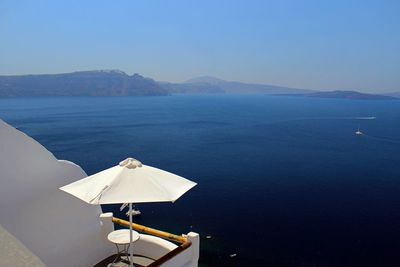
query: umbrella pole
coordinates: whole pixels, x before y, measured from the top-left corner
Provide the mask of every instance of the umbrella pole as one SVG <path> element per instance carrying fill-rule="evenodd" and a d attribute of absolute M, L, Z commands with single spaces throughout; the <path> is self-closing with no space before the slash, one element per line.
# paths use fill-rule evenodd
<path fill-rule="evenodd" d="M 133 266 L 133 255 L 132 238 L 133 240 L 132 233 L 133 229 L 132 228 L 132 203 L 129 203 L 129 213 L 130 229 L 130 244 L 129 246 L 130 256 L 129 260 L 130 264 L 131 267 Z"/>

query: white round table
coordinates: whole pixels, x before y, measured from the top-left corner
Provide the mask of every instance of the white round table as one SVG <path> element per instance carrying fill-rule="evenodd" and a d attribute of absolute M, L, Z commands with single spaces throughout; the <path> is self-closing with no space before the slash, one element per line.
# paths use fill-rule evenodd
<path fill-rule="evenodd" d="M 129 257 L 130 236 L 130 230 L 128 229 L 119 229 L 121 230 L 116 230 L 110 233 L 109 233 L 107 237 L 110 242 L 116 245 L 117 249 L 117 255 L 113 262 L 108 266 L 113 266 L 120 257 L 121 259 L 121 255 L 126 254 L 128 254 L 128 259 Z M 140 238 L 139 233 L 133 230 L 132 231 L 132 243 L 136 241 Z M 121 250 L 119 246 L 124 246 Z"/>

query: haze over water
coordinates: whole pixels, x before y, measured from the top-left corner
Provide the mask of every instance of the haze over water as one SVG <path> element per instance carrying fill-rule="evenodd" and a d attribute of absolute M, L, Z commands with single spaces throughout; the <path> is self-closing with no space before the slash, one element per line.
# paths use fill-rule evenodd
<path fill-rule="evenodd" d="M 200 262 L 202 266 L 331 266 L 391 266 L 400 261 L 400 167 L 400 103 L 396 101 L 368 101 L 239 95 L 187 96 L 176 95 L 167 97 L 131 97 L 0 99 L 0 118 L 36 139 L 60 159 L 70 160 L 80 165 L 89 175 L 114 165 L 124 158 L 131 156 L 147 164 L 173 172 L 197 182 L 197 186 L 173 204 L 144 204 L 137 206 L 143 213 L 135 222 L 179 234 L 191 231 L 200 232 L 202 248 Z M 354 133 L 358 126 L 366 134 L 358 137 Z M 102 208 L 116 211 L 119 205 Z M 233 259 L 228 256 L 234 253 L 238 254 Z"/>

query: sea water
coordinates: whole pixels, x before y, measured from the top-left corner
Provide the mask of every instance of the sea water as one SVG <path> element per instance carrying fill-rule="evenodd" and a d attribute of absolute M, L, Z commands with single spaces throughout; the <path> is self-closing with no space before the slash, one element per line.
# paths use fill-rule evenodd
<path fill-rule="evenodd" d="M 146 164 L 170 171 L 197 182 L 199 184 L 175 203 L 142 204 L 137 206 L 143 214 L 134 221 L 156 228 L 178 234 L 194 231 L 202 235 L 200 266 L 398 266 L 400 258 L 400 101 L 368 101 L 251 95 L 174 95 L 166 97 L 18 98 L 0 99 L 0 118 L 36 139 L 60 159 L 67 159 L 80 165 L 89 175 L 114 165 L 127 157 L 134 157 Z M 119 205 L 103 206 L 125 219 L 124 213 L 118 212 Z M 358 127 L 365 134 L 360 136 L 354 134 Z"/>

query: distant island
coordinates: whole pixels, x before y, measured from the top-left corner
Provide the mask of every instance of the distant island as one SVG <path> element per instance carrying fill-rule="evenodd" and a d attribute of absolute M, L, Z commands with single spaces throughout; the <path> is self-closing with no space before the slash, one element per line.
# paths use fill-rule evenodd
<path fill-rule="evenodd" d="M 234 81 L 226 81 L 215 77 L 209 76 L 203 76 L 188 80 L 182 83 L 159 83 L 162 87 L 173 93 L 197 94 L 200 93 L 216 93 L 239 94 L 295 94 L 300 93 L 300 94 L 316 92 L 316 91 L 305 89 L 292 88 L 280 86 L 264 84 L 259 84 L 245 83 Z"/>
<path fill-rule="evenodd" d="M 384 95 L 387 96 L 395 97 L 396 98 L 400 98 L 400 91 L 396 92 L 385 93 Z"/>
<path fill-rule="evenodd" d="M 191 79 L 181 83 L 158 82 L 150 78 L 146 78 L 138 74 L 129 75 L 122 71 L 118 70 L 96 70 L 94 71 L 84 71 L 60 74 L 25 75 L 13 76 L 0 76 L 0 97 L 17 97 L 64 96 L 164 96 L 172 94 L 259 94 L 312 97 L 370 100 L 382 100 L 399 99 L 400 92 L 395 92 L 390 94 L 384 95 L 362 93 L 355 91 L 320 91 L 286 87 L 274 85 L 245 83 L 234 81 L 227 81 L 209 76 L 204 76 Z"/>
<path fill-rule="evenodd" d="M 227 81 L 209 76 L 204 76 L 200 77 L 194 78 L 182 83 L 160 83 L 160 85 L 171 93 L 176 93 L 195 94 L 204 93 L 208 94 L 213 93 L 225 93 L 230 94 L 234 93 L 239 94 L 267 94 L 277 96 L 298 96 L 307 97 L 332 98 L 366 100 L 390 100 L 399 99 L 400 95 L 400 92 L 387 95 L 371 94 L 354 91 L 320 91 L 286 87 L 264 84 L 258 84 L 244 83 L 233 81 Z"/>
<path fill-rule="evenodd" d="M 163 88 L 155 81 L 137 74 L 130 76 L 123 72 L 118 70 L 103 70 L 99 71 L 87 71 L 59 74 L 35 75 L 9 76 L 0 76 L 0 97 L 17 97 L 21 96 L 26 97 L 49 96 L 156 96 L 169 95 L 168 91 Z"/>
<path fill-rule="evenodd" d="M 362 93 L 355 91 L 344 91 L 336 90 L 334 91 L 320 91 L 312 93 L 302 94 L 284 94 L 284 96 L 306 97 L 323 98 L 331 98 L 344 99 L 365 100 L 400 100 L 399 98 L 393 96 L 383 95 L 376 94 Z M 282 94 L 278 94 L 278 96 L 282 96 Z"/>
<path fill-rule="evenodd" d="M 351 99 L 364 100 L 395 100 L 399 98 L 397 98 L 392 96 L 380 95 L 376 94 L 362 93 L 355 91 L 346 91 L 334 90 L 336 91 L 331 91 L 317 92 L 309 94 L 303 95 L 308 97 L 329 98 Z"/>

